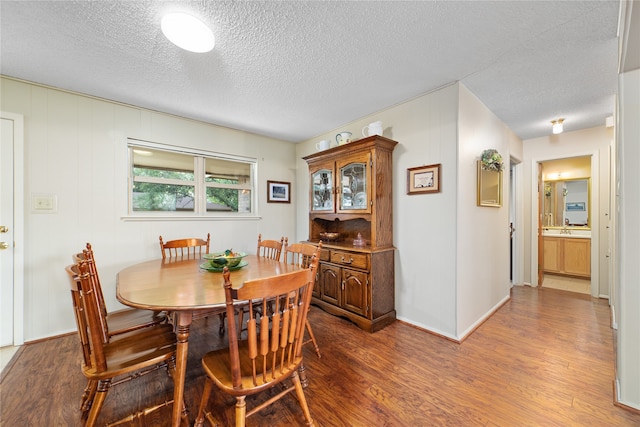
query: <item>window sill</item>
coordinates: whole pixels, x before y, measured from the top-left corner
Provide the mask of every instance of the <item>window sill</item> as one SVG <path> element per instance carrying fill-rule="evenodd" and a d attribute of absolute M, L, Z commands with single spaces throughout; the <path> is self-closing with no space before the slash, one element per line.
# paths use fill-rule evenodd
<path fill-rule="evenodd" d="M 263 217 L 255 214 L 251 214 L 234 216 L 207 216 L 185 215 L 149 215 L 141 214 L 139 215 L 126 215 L 121 217 L 121 220 L 126 222 L 133 221 L 131 222 L 140 221 L 248 221 L 259 220 Z"/>

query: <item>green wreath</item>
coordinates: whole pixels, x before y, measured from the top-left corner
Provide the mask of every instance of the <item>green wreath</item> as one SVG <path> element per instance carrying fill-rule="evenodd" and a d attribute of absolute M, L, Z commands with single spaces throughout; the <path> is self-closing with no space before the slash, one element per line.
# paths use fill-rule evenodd
<path fill-rule="evenodd" d="M 482 152 L 481 161 L 482 165 L 482 169 L 494 171 L 498 172 L 502 171 L 504 167 L 503 163 L 503 159 L 501 155 L 497 150 L 493 149 L 487 149 Z"/>

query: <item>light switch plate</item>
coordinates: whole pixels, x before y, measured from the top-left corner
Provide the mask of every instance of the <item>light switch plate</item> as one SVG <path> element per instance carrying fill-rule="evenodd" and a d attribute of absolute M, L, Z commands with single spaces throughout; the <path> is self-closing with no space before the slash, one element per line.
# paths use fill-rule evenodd
<path fill-rule="evenodd" d="M 33 194 L 31 198 L 31 208 L 32 213 L 57 213 L 57 196 L 50 194 Z"/>

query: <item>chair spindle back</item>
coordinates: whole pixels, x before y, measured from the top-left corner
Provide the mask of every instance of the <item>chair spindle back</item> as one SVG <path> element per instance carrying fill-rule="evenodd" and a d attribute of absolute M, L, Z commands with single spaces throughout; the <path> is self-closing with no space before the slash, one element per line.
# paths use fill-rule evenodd
<path fill-rule="evenodd" d="M 91 260 L 89 266 L 91 273 L 95 275 L 95 277 L 97 288 L 97 298 L 101 308 L 103 316 L 107 317 L 107 309 L 97 269 L 93 250 L 92 245 L 88 242 L 85 249 L 80 253 L 74 254 L 72 257 L 74 263 L 78 265 L 81 261 L 86 260 Z"/>
<path fill-rule="evenodd" d="M 89 330 L 85 315 L 84 314 L 84 305 L 80 280 L 79 264 L 74 264 L 66 267 L 65 269 L 68 274 L 70 282 L 70 288 L 74 312 L 77 328 L 83 355 L 83 361 L 86 366 L 91 366 L 91 352 L 89 340 Z"/>
<path fill-rule="evenodd" d="M 208 233 L 206 240 L 197 238 L 190 238 L 171 240 L 164 243 L 162 236 L 159 236 L 159 242 L 163 259 L 170 258 L 175 258 L 179 256 L 188 258 L 201 257 L 203 253 L 209 253 L 210 243 L 210 233 Z"/>
<path fill-rule="evenodd" d="M 233 383 L 234 387 L 248 387 L 241 374 L 241 366 L 247 363 L 252 367 L 252 383 L 254 387 L 261 387 L 270 382 L 279 379 L 283 373 L 295 370 L 301 362 L 301 348 L 304 336 L 304 329 L 318 262 L 315 257 L 310 268 L 267 278 L 253 280 L 245 282 L 241 289 L 232 289 L 229 270 L 223 272 L 227 314 L 228 318 L 235 318 L 238 314 L 234 307 L 234 302 L 240 300 L 249 305 L 249 315 L 246 344 L 249 350 L 247 354 L 248 360 L 240 360 L 238 347 L 240 340 L 237 322 L 228 322 L 229 348 Z M 254 306 L 260 306 L 262 310 L 254 310 Z"/>
<path fill-rule="evenodd" d="M 320 242 L 317 247 L 311 244 L 299 243 L 294 243 L 290 245 L 285 245 L 284 250 L 284 261 L 287 263 L 299 266 L 307 269 L 310 265 L 311 260 L 314 254 L 318 253 L 318 257 L 322 246 L 322 242 Z"/>
<path fill-rule="evenodd" d="M 95 370 L 99 372 L 108 370 L 104 351 L 104 344 L 108 343 L 109 341 L 106 319 L 101 310 L 97 295 L 96 275 L 92 271 L 90 264 L 94 261 L 86 260 L 79 264 L 79 277 L 81 288 L 81 295 L 83 302 L 84 314 L 89 334 L 89 339 L 92 365 Z"/>
<path fill-rule="evenodd" d="M 285 246 L 285 241 L 288 241 L 289 238 L 281 237 L 280 241 L 274 240 L 263 240 L 260 233 L 258 237 L 257 250 L 257 255 L 263 257 L 279 261 L 284 244 Z"/>

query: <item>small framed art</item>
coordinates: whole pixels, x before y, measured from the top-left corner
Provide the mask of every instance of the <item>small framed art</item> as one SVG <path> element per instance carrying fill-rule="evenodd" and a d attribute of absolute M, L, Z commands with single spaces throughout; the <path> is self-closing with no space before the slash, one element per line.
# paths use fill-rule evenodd
<path fill-rule="evenodd" d="M 441 191 L 441 164 L 434 164 L 432 165 L 416 167 L 407 169 L 407 194 L 410 195 L 430 193 L 436 193 Z"/>
<path fill-rule="evenodd" d="M 583 202 L 567 202 L 566 205 L 566 210 L 569 211 L 585 211 L 585 203 Z"/>
<path fill-rule="evenodd" d="M 290 182 L 267 181 L 267 192 L 268 190 L 267 201 L 269 203 L 291 203 L 290 192 Z"/>

